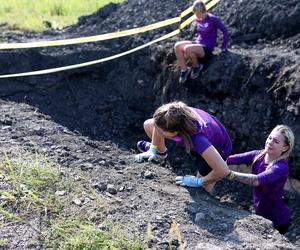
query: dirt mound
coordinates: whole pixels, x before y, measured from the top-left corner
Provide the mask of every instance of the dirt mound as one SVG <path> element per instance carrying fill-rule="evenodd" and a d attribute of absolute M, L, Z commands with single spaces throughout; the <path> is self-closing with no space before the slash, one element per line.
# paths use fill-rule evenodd
<path fill-rule="evenodd" d="M 238 1 L 228 0 L 220 2 L 213 12 L 219 15 L 229 26 L 231 35 L 229 53 L 219 54 L 217 49 L 200 78 L 194 81 L 189 81 L 183 86 L 178 85 L 178 73 L 173 46 L 179 38 L 175 37 L 125 57 L 91 67 L 49 75 L 0 80 L 0 96 L 7 101 L 1 101 L 1 142 L 7 149 L 11 144 L 26 145 L 27 139 L 37 142 L 51 160 L 69 166 L 81 168 L 82 164 L 95 165 L 100 161 L 111 162 L 106 166 L 91 169 L 90 177 L 109 184 L 117 176 L 116 181 L 135 188 L 116 195 L 122 199 L 119 211 L 112 215 L 123 221 L 132 220 L 145 232 L 148 217 L 155 226 L 153 244 L 162 249 L 167 243 L 168 229 L 173 218 L 181 224 L 190 248 L 206 249 L 210 246 L 218 246 L 222 249 L 243 249 L 242 240 L 248 246 L 278 249 L 294 247 L 273 231 L 267 221 L 235 208 L 249 209 L 250 200 L 243 199 L 245 189 L 229 184 L 219 186 L 220 201 L 229 200 L 230 209 L 225 206 L 227 202 L 220 203 L 201 191 L 189 194 L 173 185 L 174 174 L 187 170 L 192 162 L 180 151 L 175 151 L 167 168 L 150 164 L 135 165 L 132 160 L 132 153 L 128 150 L 135 147 L 135 141 L 145 136 L 142 130 L 142 123 L 160 103 L 178 99 L 207 110 L 218 117 L 227 127 L 233 140 L 234 153 L 261 147 L 269 131 L 277 124 L 283 123 L 291 126 L 296 136 L 300 133 L 299 116 L 300 62 L 299 1 Z M 176 16 L 193 2 L 179 1 L 131 0 L 121 5 L 111 4 L 89 16 L 81 17 L 78 24 L 61 30 L 53 30 L 40 34 L 2 31 L 0 41 L 28 41 L 36 39 L 57 39 L 99 34 L 141 26 Z M 103 42 L 63 47 L 10 51 L 1 51 L 0 72 L 4 74 L 44 69 L 75 64 L 116 54 L 146 43 L 175 29 L 177 24 L 169 27 L 139 35 Z M 299 240 L 297 205 L 298 196 L 288 199 L 295 223 L 291 228 L 289 239 L 297 245 Z M 299 179 L 300 143 L 296 140 L 295 149 L 290 159 L 291 175 Z M 182 39 L 191 39 L 190 30 L 186 29 L 182 35 Z M 144 180 L 146 170 L 153 172 L 153 179 Z M 265 234 L 253 227 L 253 220 Z M 191 206 L 184 203 L 190 199 L 194 202 Z M 248 225 L 242 233 L 241 224 Z M 246 237 L 248 228 L 252 236 Z M 102 157 L 108 146 L 109 152 Z"/>
<path fill-rule="evenodd" d="M 248 39 L 252 40 L 263 39 L 273 40 L 279 37 L 282 38 L 287 38 L 298 34 L 300 30 L 300 4 L 298 0 L 285 1 L 267 0 L 262 3 L 260 0 L 246 1 L 228 0 L 230 1 L 222 1 L 216 9 L 221 13 L 223 17 L 232 29 L 237 32 L 231 32 L 235 36 L 244 36 L 240 39 Z"/>

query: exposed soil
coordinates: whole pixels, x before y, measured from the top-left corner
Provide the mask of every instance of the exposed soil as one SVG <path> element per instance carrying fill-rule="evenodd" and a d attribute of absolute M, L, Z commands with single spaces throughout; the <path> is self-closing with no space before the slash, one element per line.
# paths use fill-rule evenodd
<path fill-rule="evenodd" d="M 278 234 L 269 221 L 252 213 L 250 187 L 225 180 L 218 183 L 215 196 L 210 196 L 201 189 L 188 189 L 174 185 L 174 177 L 178 174 L 189 173 L 193 162 L 182 150 L 168 144 L 171 154 L 166 164 L 143 163 L 139 165 L 133 161 L 136 140 L 146 138 L 141 125 L 163 101 L 182 100 L 193 106 L 201 107 L 215 115 L 226 125 L 233 140 L 234 153 L 260 148 L 270 130 L 277 124 L 283 123 L 291 126 L 296 136 L 295 148 L 290 160 L 290 176 L 299 180 L 300 146 L 297 136 L 300 131 L 300 3 L 296 0 L 237 1 L 233 0 L 223 0 L 212 11 L 228 24 L 230 31 L 230 47 L 228 53 L 222 54 L 217 50 L 199 79 L 187 82 L 184 86 L 178 86 L 178 72 L 173 46 L 179 38 L 175 37 L 125 57 L 91 67 L 54 74 L 32 77 L 0 79 L 0 134 L 1 151 L 9 151 L 16 145 L 32 150 L 31 140 L 44 152 L 49 160 L 67 167 L 82 170 L 88 176 L 96 191 L 115 200 L 117 209 L 107 216 L 123 223 L 134 223 L 143 236 L 149 221 L 153 226 L 153 237 L 150 245 L 155 249 L 168 249 L 170 226 L 173 220 L 177 222 L 185 240 L 187 249 L 296 249 L 300 247 L 299 207 L 300 199 L 296 191 L 286 191 L 285 198 L 293 214 L 293 222 L 286 237 Z M 170 0 L 133 0 L 121 5 L 110 4 L 92 15 L 81 17 L 78 24 L 61 30 L 51 30 L 41 34 L 8 31 L 6 26 L 1 27 L 0 42 L 30 41 L 37 39 L 57 39 L 92 35 L 141 26 L 176 16 L 193 2 Z M 53 48 L 1 51 L 0 74 L 23 72 L 74 64 L 119 53 L 149 41 L 175 29 L 177 25 L 136 36 L 103 42 Z M 16 228 L 0 228 L 1 237 L 12 239 L 10 249 L 29 249 L 28 241 L 38 236 L 25 226 Z M 183 39 L 191 39 L 191 27 L 183 32 Z M 112 184 L 114 191 L 108 192 L 107 184 Z M 179 248 L 179 242 L 174 240 L 173 249 Z"/>

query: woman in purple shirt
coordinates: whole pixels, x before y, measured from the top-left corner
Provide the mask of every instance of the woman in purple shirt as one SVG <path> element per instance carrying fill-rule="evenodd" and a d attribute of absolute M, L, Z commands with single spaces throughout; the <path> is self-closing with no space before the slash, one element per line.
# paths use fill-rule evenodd
<path fill-rule="evenodd" d="M 184 186 L 195 187 L 199 187 L 203 186 L 208 192 L 212 192 L 215 182 L 229 174 L 229 170 L 224 160 L 229 156 L 232 146 L 230 138 L 224 126 L 213 116 L 200 109 L 189 107 L 184 102 L 173 102 L 161 106 L 156 110 L 152 119 L 149 119 L 144 122 L 144 128 L 146 133 L 151 140 L 151 143 L 146 141 L 139 141 L 137 147 L 142 153 L 135 156 L 135 160 L 140 162 L 146 159 L 149 161 L 153 159 L 165 159 L 167 156 L 167 149 L 165 145 L 165 139 L 170 139 L 174 141 L 179 145 L 184 146 L 187 152 L 192 152 L 196 157 L 196 163 L 199 173 L 204 177 L 198 177 L 190 175 L 184 176 L 177 176 L 176 183 Z"/>
<path fill-rule="evenodd" d="M 234 180 L 254 186 L 253 189 L 253 200 L 256 213 L 272 221 L 275 227 L 280 233 L 284 234 L 288 229 L 291 216 L 288 208 L 282 199 L 284 186 L 287 180 L 289 171 L 287 159 L 293 148 L 294 144 L 294 135 L 290 128 L 284 125 L 277 125 L 272 131 L 266 141 L 264 150 L 257 150 L 229 156 L 227 160 L 227 164 L 230 165 L 251 164 L 252 168 L 252 174 L 248 174 L 231 171 L 228 177 L 230 180 Z"/>
<path fill-rule="evenodd" d="M 195 19 L 197 31 L 197 36 L 196 41 L 180 41 L 175 44 L 175 52 L 178 62 L 180 69 L 181 69 L 179 81 L 180 83 L 184 83 L 187 79 L 190 71 L 187 66 L 186 60 L 189 59 L 192 65 L 191 76 L 192 79 L 196 79 L 199 75 L 203 68 L 203 64 L 198 63 L 198 58 L 204 59 L 210 57 L 213 51 L 216 44 L 217 36 L 217 31 L 221 30 L 223 34 L 222 51 L 227 51 L 228 35 L 228 28 L 224 25 L 220 19 L 212 14 L 207 12 L 205 4 L 202 1 L 198 0 L 193 3 L 193 11 L 196 17 Z"/>

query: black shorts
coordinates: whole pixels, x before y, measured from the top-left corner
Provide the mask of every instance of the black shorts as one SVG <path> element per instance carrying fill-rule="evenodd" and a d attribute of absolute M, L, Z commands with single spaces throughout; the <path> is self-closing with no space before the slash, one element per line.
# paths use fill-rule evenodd
<path fill-rule="evenodd" d="M 290 221 L 289 223 L 280 225 L 274 225 L 274 228 L 278 230 L 280 234 L 285 234 L 288 230 L 290 225 Z"/>
<path fill-rule="evenodd" d="M 195 152 L 190 153 L 196 158 L 195 162 L 195 166 L 193 170 L 198 171 L 199 171 L 199 172 L 202 176 L 206 176 L 208 174 L 212 171 L 212 169 L 204 159 L 202 156 Z"/>
<path fill-rule="evenodd" d="M 204 45 L 201 45 L 203 49 L 205 54 L 203 59 L 202 57 L 201 59 L 204 60 L 209 59 L 212 55 L 213 50 L 210 48 Z M 194 42 L 192 43 L 194 44 L 198 44 L 200 43 Z"/>
<path fill-rule="evenodd" d="M 213 50 L 205 46 L 203 46 L 203 49 L 205 53 L 204 59 L 209 59 L 212 55 Z"/>

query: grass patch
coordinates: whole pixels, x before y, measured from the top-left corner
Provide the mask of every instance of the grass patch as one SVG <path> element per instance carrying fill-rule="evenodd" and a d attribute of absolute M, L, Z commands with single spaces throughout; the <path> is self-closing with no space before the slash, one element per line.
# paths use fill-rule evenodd
<path fill-rule="evenodd" d="M 34 31 L 42 31 L 51 27 L 56 28 L 62 28 L 66 26 L 74 24 L 78 21 L 78 16 L 87 15 L 92 13 L 111 2 L 116 3 L 120 3 L 125 0 L 63 0 L 65 1 L 57 0 L 44 0 L 40 1 L 24 0 L 10 0 L 8 1 L 2 1 L 0 7 L 0 23 L 6 23 L 13 29 L 18 29 Z"/>
<path fill-rule="evenodd" d="M 0 239 L 0 247 L 4 247 L 3 248 L 8 246 L 9 244 L 8 240 L 4 239 Z"/>
<path fill-rule="evenodd" d="M 130 240 L 131 237 L 128 232 L 127 229 L 118 224 L 111 224 L 106 226 L 106 230 L 104 230 L 97 228 L 92 224 L 83 224 L 79 221 L 69 221 L 62 224 L 55 225 L 54 229 L 55 229 L 57 235 L 59 235 L 64 238 L 63 243 L 56 247 L 60 249 L 74 250 L 89 249 L 109 249 L 140 250 L 145 249 L 141 239 L 139 237 Z"/>
<path fill-rule="evenodd" d="M 12 225 L 25 225 L 27 229 L 34 231 L 36 236 L 26 240 L 29 242 L 38 242 L 38 246 L 44 249 L 125 249 L 135 250 L 144 249 L 142 241 L 139 236 L 135 237 L 124 227 L 116 223 L 106 221 L 106 214 L 113 209 L 108 200 L 103 197 L 92 188 L 88 180 L 80 170 L 66 168 L 51 165 L 44 156 L 35 149 L 35 153 L 24 152 L 24 151 L 16 153 L 12 156 L 4 153 L 0 166 L 0 220 L 4 228 Z M 1 239 L 2 245 L 9 241 L 5 239 Z"/>

